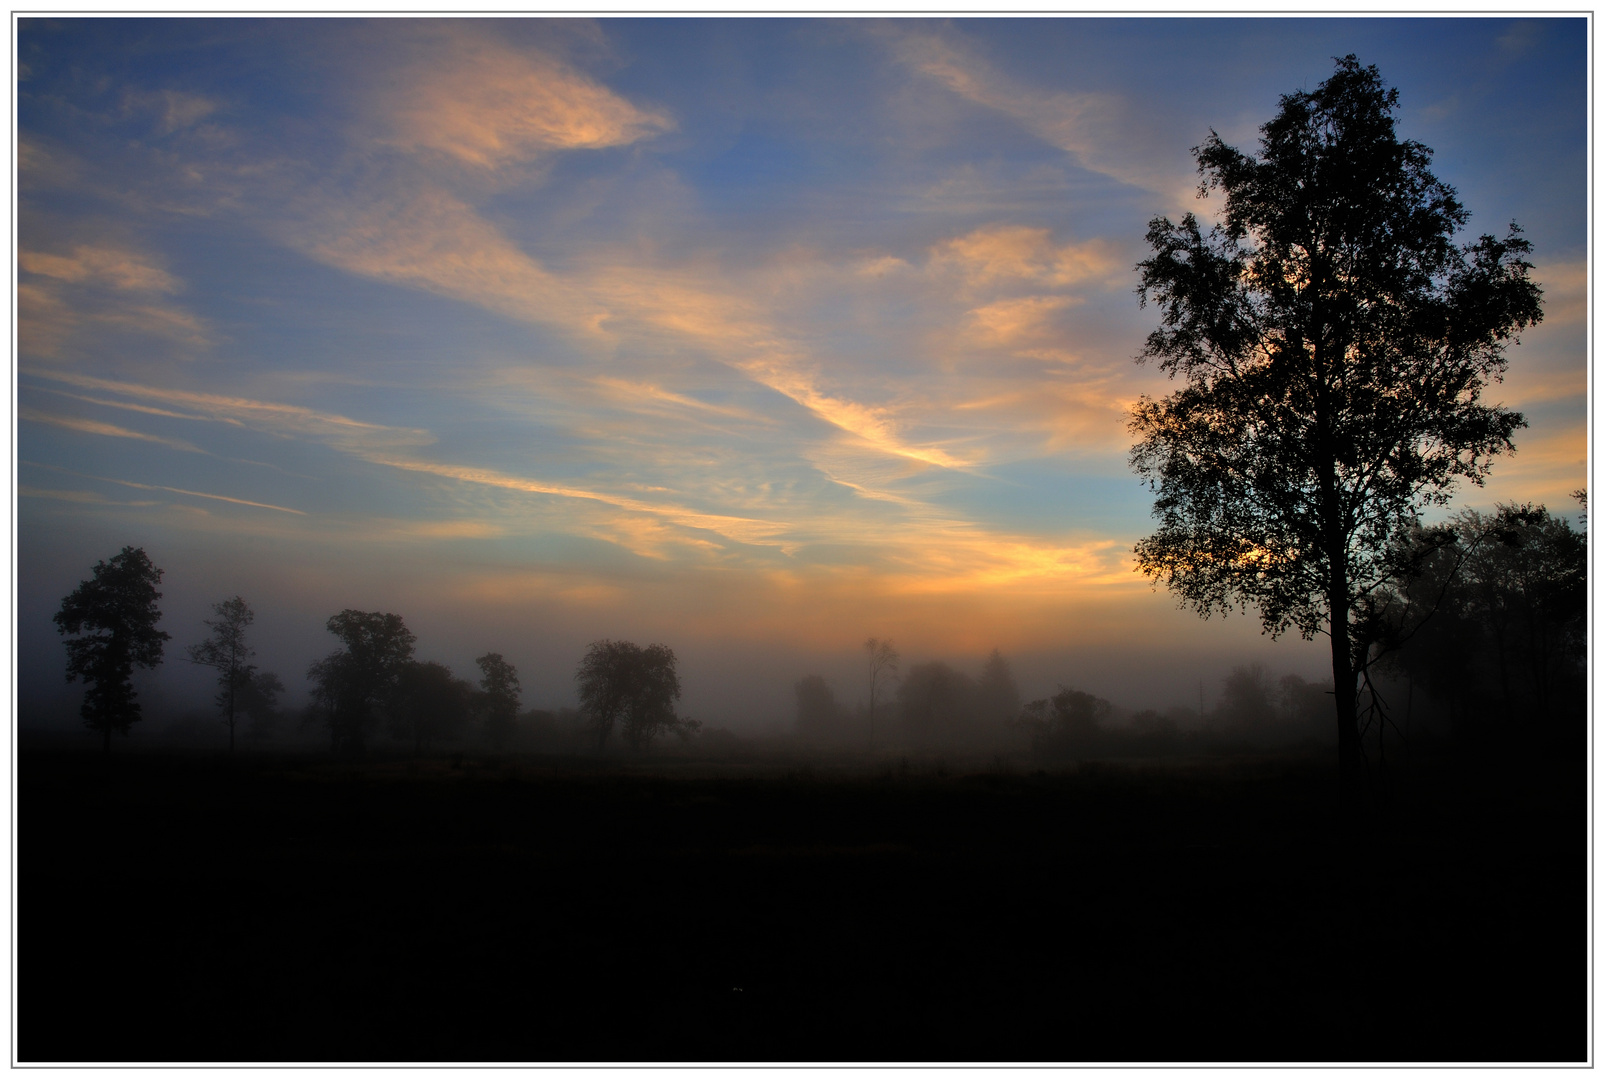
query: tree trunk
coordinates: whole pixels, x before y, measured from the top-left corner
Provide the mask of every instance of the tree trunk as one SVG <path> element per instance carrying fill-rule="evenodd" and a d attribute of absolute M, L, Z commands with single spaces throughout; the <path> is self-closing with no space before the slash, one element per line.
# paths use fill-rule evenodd
<path fill-rule="evenodd" d="M 1348 610 L 1333 610 L 1331 617 L 1331 634 L 1332 664 L 1338 737 L 1340 777 L 1340 803 L 1345 812 L 1357 810 L 1363 783 L 1363 759 L 1357 721 L 1357 696 L 1348 629 Z"/>
<path fill-rule="evenodd" d="M 103 753 L 109 755 L 111 740 L 111 728 L 107 726 L 103 728 Z"/>

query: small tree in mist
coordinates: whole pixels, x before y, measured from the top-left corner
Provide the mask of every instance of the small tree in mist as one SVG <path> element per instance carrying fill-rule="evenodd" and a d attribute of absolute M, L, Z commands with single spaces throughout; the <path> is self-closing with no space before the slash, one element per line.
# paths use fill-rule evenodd
<path fill-rule="evenodd" d="M 220 690 L 216 700 L 228 729 L 230 754 L 235 750 L 237 718 L 245 712 L 239 707 L 243 698 L 250 698 L 249 704 L 258 711 L 258 720 L 265 705 L 271 712 L 273 698 L 282 687 L 276 676 L 264 672 L 263 678 L 272 682 L 259 682 L 256 667 L 248 661 L 256 652 L 247 642 L 246 631 L 254 620 L 254 613 L 242 597 L 236 596 L 213 604 L 214 619 L 203 621 L 212 631 L 207 639 L 188 648 L 187 653 L 190 662 L 217 670 Z"/>
<path fill-rule="evenodd" d="M 1236 665 L 1223 681 L 1221 699 L 1216 712 L 1219 723 L 1226 729 L 1247 734 L 1261 733 L 1275 721 L 1274 690 L 1269 676 L 1261 664 Z"/>
<path fill-rule="evenodd" d="M 1009 664 L 998 649 L 994 647 L 985 662 L 976 688 L 977 700 L 983 722 L 992 728 L 1000 728 L 1013 722 L 1019 715 L 1021 708 L 1021 697 Z"/>
<path fill-rule="evenodd" d="M 284 684 L 275 673 L 264 671 L 254 671 L 236 688 L 235 703 L 236 716 L 248 718 L 250 722 L 243 733 L 247 739 L 260 739 L 271 738 L 282 716 L 279 704 L 279 697 L 285 690 Z"/>
<path fill-rule="evenodd" d="M 333 751 L 359 755 L 364 746 L 367 732 L 382 711 L 391 705 L 403 669 L 412 658 L 416 638 L 397 614 L 346 609 L 329 619 L 325 627 L 346 646 L 309 666 L 308 677 L 313 683 L 315 713 L 329 726 Z"/>
<path fill-rule="evenodd" d="M 392 734 L 412 742 L 414 755 L 420 755 L 428 745 L 457 735 L 468 720 L 473 688 L 466 681 L 455 677 L 447 666 L 434 662 L 408 661 L 397 674 L 395 690 L 389 709 Z"/>
<path fill-rule="evenodd" d="M 503 749 L 512 735 L 520 706 L 521 687 L 515 667 L 504 659 L 500 653 L 490 652 L 476 659 L 481 675 L 478 704 L 483 720 L 485 735 L 491 746 L 497 750 Z"/>
<path fill-rule="evenodd" d="M 868 659 L 869 675 L 869 701 L 868 706 L 869 728 L 869 739 L 872 746 L 874 741 L 874 727 L 878 688 L 878 682 L 883 676 L 890 675 L 895 676 L 898 670 L 900 656 L 889 639 L 882 640 L 872 637 L 865 642 L 863 647 Z"/>
<path fill-rule="evenodd" d="M 1053 756 L 1072 754 L 1086 750 L 1096 743 L 1101 733 L 1103 723 L 1113 714 L 1110 702 L 1083 691 L 1061 686 L 1059 692 L 1050 698 L 1033 701 L 1025 706 L 1019 722 L 1031 735 L 1034 751 Z"/>
<path fill-rule="evenodd" d="M 807 675 L 794 685 L 796 704 L 796 725 L 798 734 L 807 738 L 820 739 L 835 735 L 841 725 L 841 710 L 833 690 L 823 677 L 818 675 Z"/>
<path fill-rule="evenodd" d="M 624 741 L 633 750 L 644 750 L 658 734 L 673 732 L 685 739 L 701 727 L 697 721 L 676 716 L 674 705 L 681 693 L 675 654 L 669 647 L 657 643 L 643 648 L 632 642 L 604 640 L 591 643 L 575 674 L 583 713 L 601 751 L 615 726 L 621 724 Z"/>
<path fill-rule="evenodd" d="M 80 710 L 86 726 L 103 734 L 103 751 L 109 752 L 112 731 L 125 735 L 141 717 L 141 709 L 131 682 L 134 667 L 153 669 L 161 662 L 168 633 L 154 629 L 162 614 L 157 605 L 163 570 L 156 568 L 143 549 L 126 546 L 118 554 L 95 565 L 92 576 L 64 599 L 54 621 L 64 640 L 67 656 L 66 678 L 69 683 L 81 679 L 88 684 Z"/>
<path fill-rule="evenodd" d="M 976 684 L 966 675 L 943 662 L 936 661 L 912 666 L 898 688 L 897 698 L 903 729 L 914 742 L 927 744 L 958 739 L 973 732 L 977 709 Z"/>

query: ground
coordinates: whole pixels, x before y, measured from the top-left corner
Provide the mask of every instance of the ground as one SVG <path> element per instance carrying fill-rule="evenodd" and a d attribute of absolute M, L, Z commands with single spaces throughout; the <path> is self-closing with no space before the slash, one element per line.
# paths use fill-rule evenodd
<path fill-rule="evenodd" d="M 25 1061 L 1578 1061 L 1588 1054 L 1587 772 L 1581 763 L 1424 757 L 1399 774 L 1388 810 L 1346 828 L 1336 816 L 1336 766 L 1321 753 L 1139 763 L 917 762 L 601 762 L 581 757 L 453 757 L 340 764 L 323 755 L 86 751 L 24 744 L 18 758 L 17 1057 Z"/>

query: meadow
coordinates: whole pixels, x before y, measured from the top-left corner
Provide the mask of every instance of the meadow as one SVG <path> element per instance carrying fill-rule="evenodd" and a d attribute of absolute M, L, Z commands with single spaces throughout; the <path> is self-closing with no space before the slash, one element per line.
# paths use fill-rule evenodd
<path fill-rule="evenodd" d="M 18 1052 L 22 1061 L 716 1062 L 1557 1061 L 1588 1056 L 1586 768 L 1576 759 L 1455 756 L 1447 746 L 1417 748 L 1383 806 L 1340 823 L 1332 751 L 1047 764 L 1020 758 L 509 755 L 373 756 L 355 765 L 312 752 L 221 754 L 127 744 L 111 755 L 38 738 L 21 746 L 18 760 Z"/>

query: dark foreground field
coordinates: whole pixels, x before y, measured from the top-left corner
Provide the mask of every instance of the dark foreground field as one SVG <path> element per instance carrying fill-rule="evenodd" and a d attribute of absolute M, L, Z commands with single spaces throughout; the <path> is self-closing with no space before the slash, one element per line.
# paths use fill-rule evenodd
<path fill-rule="evenodd" d="M 1331 764 L 1304 759 L 1091 767 L 966 769 L 731 775 L 678 763 L 664 776 L 570 760 L 372 762 L 354 770 L 320 758 L 88 753 L 23 747 L 18 763 L 17 1054 L 26 1061 L 721 1061 L 1579 1060 L 1587 1055 L 1586 772 L 1581 764 L 1418 762 L 1392 813 L 1348 837 L 1337 827 Z"/>

